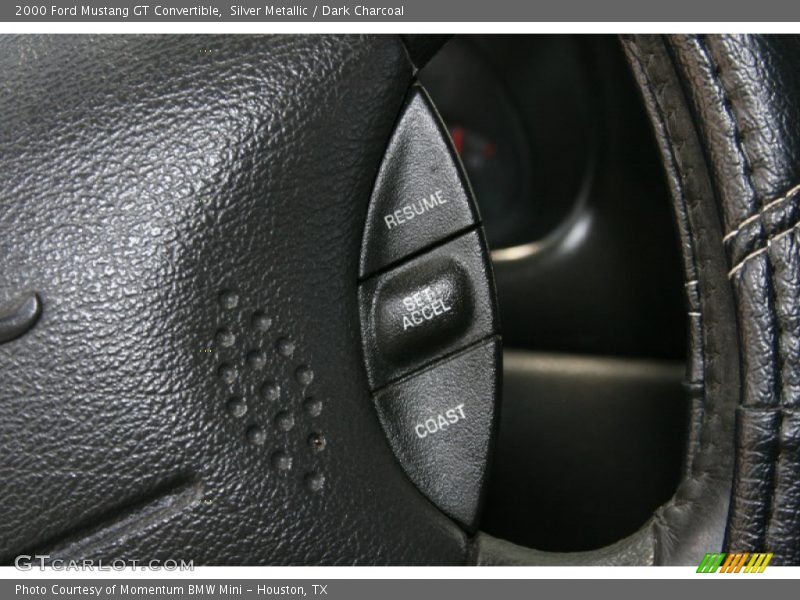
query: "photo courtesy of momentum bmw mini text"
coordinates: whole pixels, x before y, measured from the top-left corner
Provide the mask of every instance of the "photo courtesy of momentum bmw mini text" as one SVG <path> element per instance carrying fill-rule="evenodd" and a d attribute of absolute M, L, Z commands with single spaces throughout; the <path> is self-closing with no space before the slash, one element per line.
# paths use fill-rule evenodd
<path fill-rule="evenodd" d="M 452 599 L 603 596 L 622 598 L 729 597 L 796 594 L 800 559 L 800 5 L 777 0 L 713 2 L 394 0 L 270 3 L 262 0 L 50 1 L 0 6 L 0 598 L 49 600 L 229 598 Z"/>

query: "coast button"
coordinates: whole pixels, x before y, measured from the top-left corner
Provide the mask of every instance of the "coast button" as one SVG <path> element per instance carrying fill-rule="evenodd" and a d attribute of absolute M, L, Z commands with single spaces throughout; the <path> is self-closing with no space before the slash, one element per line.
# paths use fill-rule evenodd
<path fill-rule="evenodd" d="M 382 389 L 374 398 L 379 417 L 393 451 L 409 477 L 426 496 L 443 511 L 470 529 L 474 527 L 480 508 L 486 485 L 488 465 L 496 429 L 501 353 L 499 338 L 493 338 Z"/>
<path fill-rule="evenodd" d="M 475 225 L 478 220 L 472 197 L 459 160 L 453 149 L 448 133 L 423 89 L 418 85 L 413 87 L 389 144 L 377 177 L 368 212 L 361 252 L 360 275 L 363 278 L 408 256 L 432 245 L 451 235 Z"/>

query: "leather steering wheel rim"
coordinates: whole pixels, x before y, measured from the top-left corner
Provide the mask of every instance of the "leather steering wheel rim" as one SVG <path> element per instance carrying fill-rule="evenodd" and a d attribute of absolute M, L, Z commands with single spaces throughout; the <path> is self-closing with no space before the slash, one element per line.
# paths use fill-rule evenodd
<path fill-rule="evenodd" d="M 623 36 L 622 41 L 659 142 L 682 241 L 691 339 L 687 389 L 692 399 L 691 432 L 683 481 L 674 497 L 634 536 L 599 551 L 562 555 L 523 549 L 480 533 L 472 538 L 425 499 L 402 473 L 379 426 L 365 378 L 357 306 L 358 257 L 367 203 L 384 150 L 418 63 L 437 45 L 397 36 L 133 36 L 30 36 L 3 39 L 0 144 L 0 227 L 4 253 L 0 279 L 0 307 L 37 299 L 14 338 L 0 343 L 0 435 L 6 516 L 0 523 L 0 558 L 6 564 L 22 553 L 68 558 L 179 558 L 213 564 L 697 564 L 704 553 L 721 549 L 776 552 L 775 563 L 799 563 L 797 522 L 798 430 L 794 376 L 798 372 L 796 212 L 796 109 L 785 104 L 797 85 L 790 57 L 799 55 L 796 38 Z"/>
<path fill-rule="evenodd" d="M 696 35 L 625 35 L 620 39 L 651 120 L 670 189 L 683 252 L 687 310 L 690 329 L 686 387 L 692 403 L 690 433 L 682 480 L 676 493 L 635 535 L 597 551 L 555 555 L 528 550 L 481 535 L 473 559 L 480 564 L 525 564 L 698 565 L 706 552 L 774 552 L 773 564 L 800 564 L 800 524 L 798 520 L 798 398 L 795 385 L 800 369 L 798 358 L 798 252 L 797 227 L 798 163 L 797 125 L 800 119 L 796 102 L 799 84 L 796 67 L 800 46 L 798 36 Z"/>

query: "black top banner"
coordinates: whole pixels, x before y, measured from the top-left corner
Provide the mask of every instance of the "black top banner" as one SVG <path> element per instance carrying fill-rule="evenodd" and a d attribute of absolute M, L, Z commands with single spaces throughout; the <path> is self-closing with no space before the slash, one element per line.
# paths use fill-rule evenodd
<path fill-rule="evenodd" d="M 178 0 L 155 2 L 148 0 L 58 0 L 36 1 L 21 0 L 0 5 L 0 20 L 7 22 L 351 22 L 777 22 L 800 21 L 800 4 L 781 0 L 667 0 L 543 0 L 528 2 L 520 0 L 342 0 L 328 3 L 300 0 L 290 3 L 273 3 L 266 0 Z"/>

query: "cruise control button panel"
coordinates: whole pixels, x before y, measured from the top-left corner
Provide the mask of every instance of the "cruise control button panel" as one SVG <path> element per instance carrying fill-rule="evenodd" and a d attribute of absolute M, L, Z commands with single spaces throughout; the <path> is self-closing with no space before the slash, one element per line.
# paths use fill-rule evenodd
<path fill-rule="evenodd" d="M 494 424 L 497 411 L 496 395 L 499 387 L 501 349 L 499 340 L 493 339 L 456 355 L 420 373 L 389 386 L 376 394 L 376 407 L 393 451 L 406 472 L 422 492 L 443 511 L 469 529 L 473 528 L 482 503 L 487 473 L 487 465 L 495 438 Z"/>
<path fill-rule="evenodd" d="M 380 421 L 400 465 L 422 493 L 439 508 L 468 529 L 476 527 L 497 421 L 501 351 L 496 303 L 488 251 L 471 192 L 446 131 L 423 89 L 414 85 L 389 145 L 373 193 L 363 237 L 358 297 L 365 368 Z"/>
<path fill-rule="evenodd" d="M 477 229 L 364 282 L 359 289 L 366 365 L 371 388 L 375 389 L 431 362 L 496 332 L 496 313 L 486 252 L 482 237 Z"/>
<path fill-rule="evenodd" d="M 460 161 L 455 153 L 445 128 L 423 89 L 416 85 L 410 94 L 389 144 L 377 178 L 368 212 L 362 249 L 360 272 L 362 278 L 477 223 L 477 217 Z"/>

